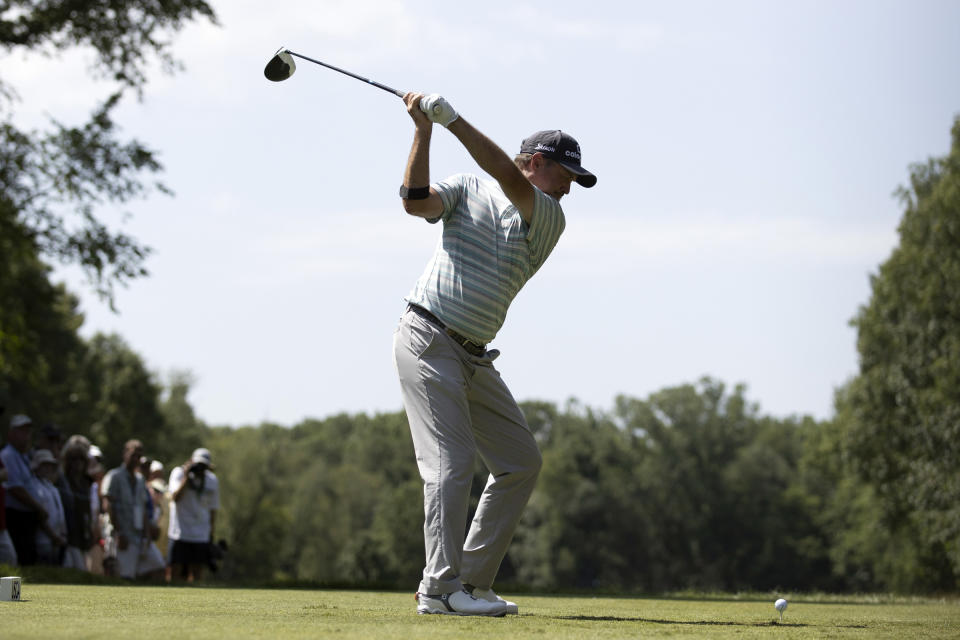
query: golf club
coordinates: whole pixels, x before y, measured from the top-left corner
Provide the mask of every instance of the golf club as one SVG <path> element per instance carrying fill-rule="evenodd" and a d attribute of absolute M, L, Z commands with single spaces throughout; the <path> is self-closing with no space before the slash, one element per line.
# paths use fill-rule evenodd
<path fill-rule="evenodd" d="M 296 69 L 293 57 L 297 57 L 341 73 L 374 86 L 402 98 L 406 93 L 393 88 L 337 67 L 281 47 L 274 56 L 267 64 L 264 70 L 265 77 L 274 82 L 281 82 L 292 76 Z M 441 105 L 434 105 L 433 112 L 439 114 L 442 110 Z M 425 110 L 421 101 L 421 110 Z"/>
<path fill-rule="evenodd" d="M 399 97 L 403 97 L 404 92 L 398 90 L 340 68 L 281 47 L 265 67 L 264 74 L 267 79 L 276 82 L 285 80 L 292 76 L 296 69 L 293 57 L 297 57 L 365 82 Z"/>

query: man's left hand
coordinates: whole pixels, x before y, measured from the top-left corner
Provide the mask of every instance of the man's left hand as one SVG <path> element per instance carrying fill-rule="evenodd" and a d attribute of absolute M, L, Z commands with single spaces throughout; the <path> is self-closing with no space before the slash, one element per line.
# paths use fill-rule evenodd
<path fill-rule="evenodd" d="M 459 117 L 458 114 L 448 101 L 438 94 L 431 94 L 421 99 L 420 104 L 421 109 L 431 121 L 441 125 L 447 127 Z"/>

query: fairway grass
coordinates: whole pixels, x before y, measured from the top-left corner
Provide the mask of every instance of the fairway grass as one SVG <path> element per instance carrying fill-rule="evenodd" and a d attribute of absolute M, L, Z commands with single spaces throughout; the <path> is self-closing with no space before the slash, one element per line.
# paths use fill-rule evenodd
<path fill-rule="evenodd" d="M 868 598 L 816 597 L 792 599 L 780 625 L 772 597 L 747 599 L 733 596 L 663 598 L 542 596 L 524 595 L 516 597 L 522 615 L 499 618 L 479 618 L 416 615 L 413 593 L 309 590 L 195 588 L 24 584 L 22 590 L 23 602 L 0 602 L 0 638 L 6 639 L 161 638 L 337 638 L 367 640 L 374 638 L 444 639 L 581 640 L 658 637 L 737 638 L 960 638 L 960 604 L 955 600 L 904 600 L 880 601 Z"/>

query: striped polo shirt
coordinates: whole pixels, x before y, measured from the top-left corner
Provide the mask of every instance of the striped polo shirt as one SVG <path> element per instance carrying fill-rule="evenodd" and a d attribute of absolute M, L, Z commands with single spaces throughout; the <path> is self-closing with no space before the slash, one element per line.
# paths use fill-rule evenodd
<path fill-rule="evenodd" d="M 432 185 L 443 201 L 443 214 L 430 222 L 443 221 L 443 231 L 434 254 L 406 301 L 429 310 L 455 331 L 476 342 L 485 343 L 492 341 L 503 324 L 510 304 L 518 292 L 542 265 L 555 247 L 565 226 L 565 218 L 559 202 L 536 188 L 533 214 L 529 227 L 523 220 L 519 211 L 508 199 L 497 182 L 468 174 L 459 174 Z"/>

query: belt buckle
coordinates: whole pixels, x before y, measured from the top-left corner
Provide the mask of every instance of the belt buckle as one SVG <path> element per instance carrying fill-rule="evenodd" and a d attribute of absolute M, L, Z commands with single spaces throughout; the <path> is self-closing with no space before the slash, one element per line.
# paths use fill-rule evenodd
<path fill-rule="evenodd" d="M 474 356 L 481 357 L 485 354 L 485 349 L 481 346 L 474 343 L 470 341 L 465 341 L 462 345 L 467 352 Z"/>
<path fill-rule="evenodd" d="M 483 356 L 486 352 L 485 345 L 481 345 L 473 342 L 469 340 L 464 340 L 462 345 L 468 352 L 475 356 L 479 357 Z"/>
<path fill-rule="evenodd" d="M 445 328 L 446 333 L 465 349 L 469 354 L 476 356 L 483 356 L 486 351 L 485 345 L 477 344 L 461 335 L 449 328 Z"/>

